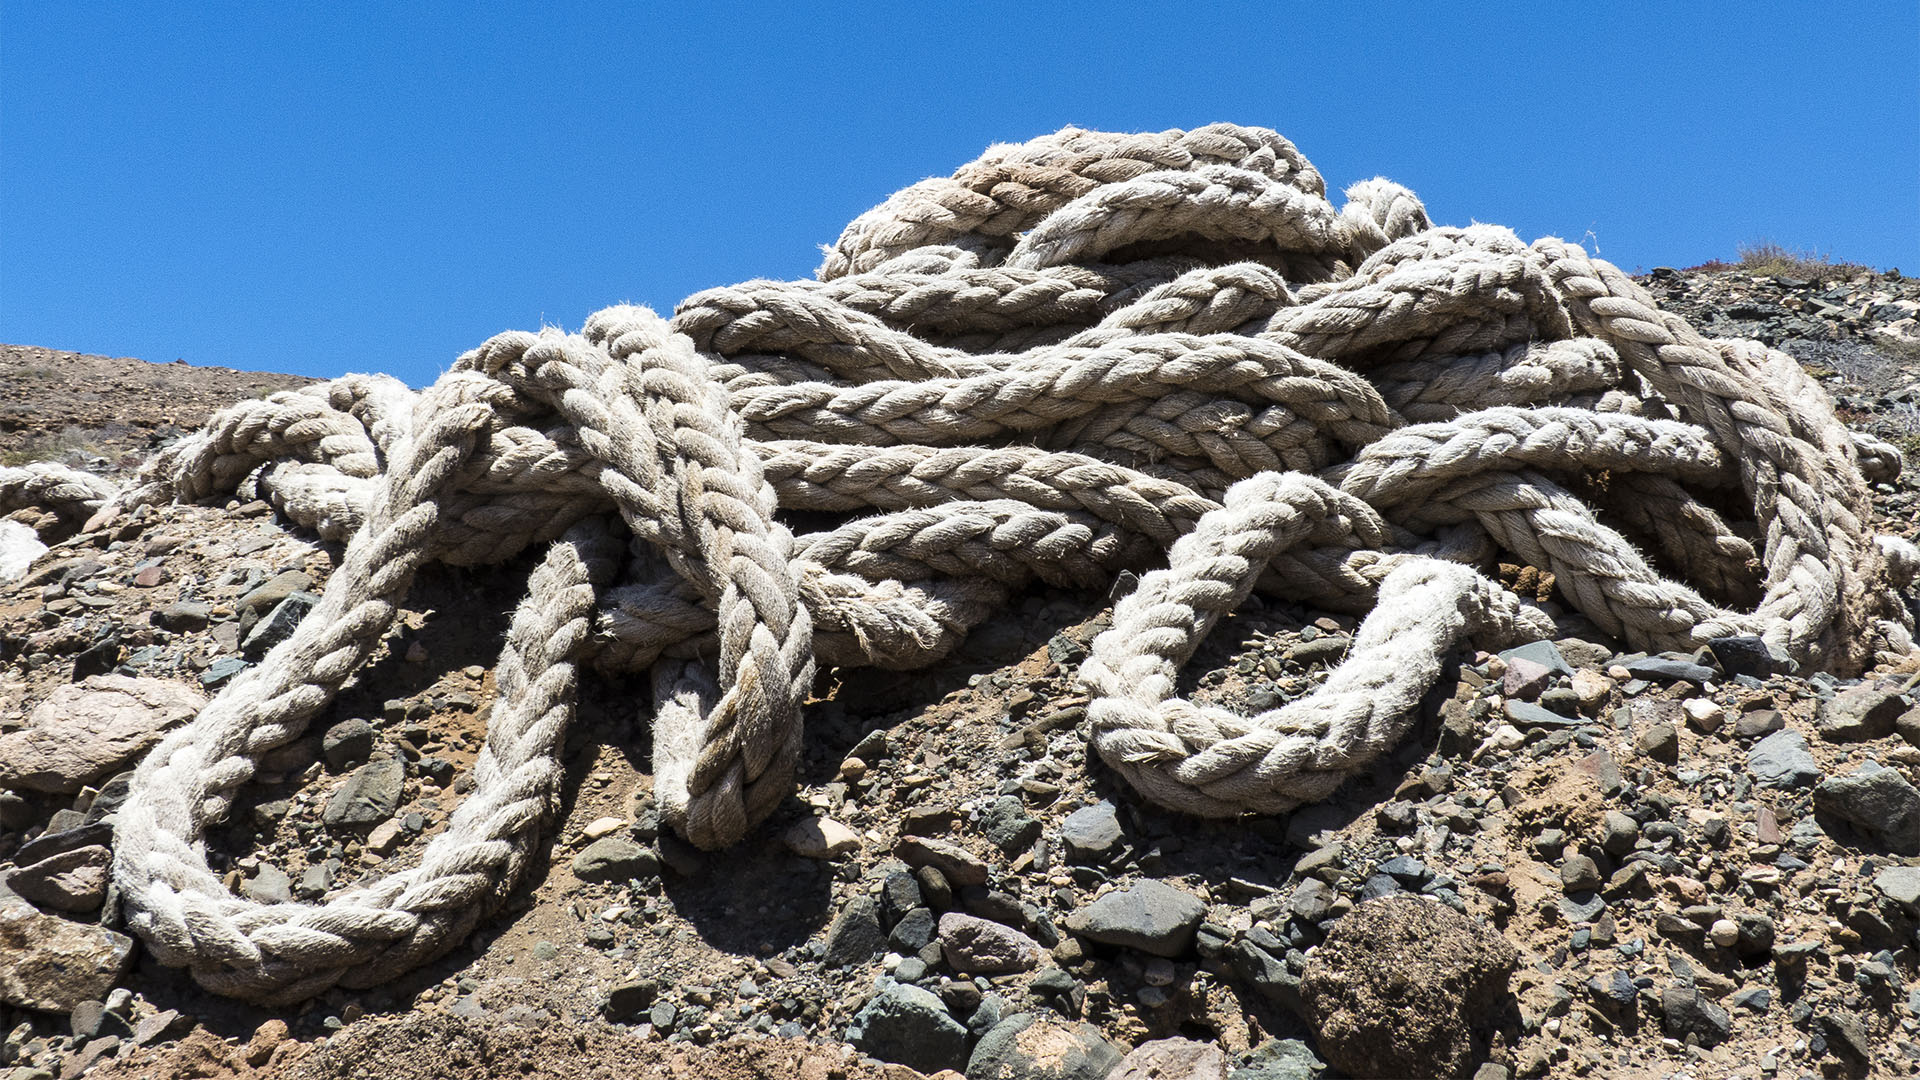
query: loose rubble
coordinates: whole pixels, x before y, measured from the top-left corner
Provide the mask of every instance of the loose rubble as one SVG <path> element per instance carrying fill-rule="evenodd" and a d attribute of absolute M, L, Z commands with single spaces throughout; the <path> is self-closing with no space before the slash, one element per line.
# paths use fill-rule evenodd
<path fill-rule="evenodd" d="M 477 1075 L 531 1061 L 562 1071 L 580 1054 L 706 1068 L 747 1061 L 807 1078 L 929 1075 L 1303 1080 L 1383 1072 L 1476 1078 L 1920 1076 L 1920 681 L 1911 670 L 1875 670 L 1854 681 L 1800 671 L 1757 639 L 1725 637 L 1692 654 L 1635 654 L 1546 601 L 1564 636 L 1451 659 L 1407 744 L 1327 801 L 1278 818 L 1199 822 L 1147 806 L 1086 752 L 1086 704 L 1073 675 L 1112 609 L 1109 595 L 1037 589 L 976 631 L 951 665 L 923 672 L 822 675 L 796 798 L 737 850 L 703 854 L 663 829 L 645 769 L 645 685 L 589 680 L 566 762 L 566 816 L 552 826 L 544 865 L 469 944 L 394 985 L 336 990 L 284 1015 L 207 994 L 123 936 L 109 870 L 114 818 L 139 755 L 288 631 L 340 561 L 340 548 L 290 530 L 245 493 L 227 505 L 184 506 L 76 526 L 20 516 L 45 542 L 0 595 L 0 1078 L 201 1075 Z M 313 901 L 414 862 L 469 789 L 498 685 L 489 666 L 527 563 L 492 569 L 423 571 L 399 630 L 322 723 L 276 752 L 208 842 L 234 892 L 274 903 Z M 1799 357 L 1862 429 L 1920 451 L 1920 284 L 1885 274 L 1829 280 L 1761 278 L 1731 270 L 1653 272 L 1650 288 L 1707 332 L 1760 337 Z M 1305 695 L 1350 648 L 1355 618 L 1254 598 L 1216 630 L 1187 669 L 1195 699 L 1251 711 Z M 1875 528 L 1915 537 L 1920 515 L 1913 474 L 1873 486 Z M 1508 566 L 1509 585 L 1540 585 L 1537 570 Z"/>

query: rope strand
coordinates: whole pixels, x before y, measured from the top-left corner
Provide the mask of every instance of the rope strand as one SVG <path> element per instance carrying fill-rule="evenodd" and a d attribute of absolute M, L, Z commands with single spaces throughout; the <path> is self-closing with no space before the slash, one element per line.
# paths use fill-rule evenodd
<path fill-rule="evenodd" d="M 511 332 L 486 341 L 420 394 L 382 377 L 355 376 L 231 407 L 157 455 L 128 490 L 57 466 L 0 469 L 0 512 L 38 505 L 73 525 L 107 508 L 210 498 L 248 484 L 294 522 L 349 545 L 314 614 L 141 762 L 116 828 L 114 873 L 131 927 L 157 956 L 221 993 L 274 1004 L 385 981 L 458 943 L 522 874 L 553 806 L 578 664 L 652 675 L 656 790 L 671 825 L 703 848 L 734 844 L 791 793 L 815 665 L 926 667 L 1031 581 L 1102 589 L 1123 569 L 1146 572 L 1082 667 L 1095 750 L 1149 800 L 1199 816 L 1281 812 L 1322 797 L 1398 742 L 1450 649 L 1551 635 L 1551 622 L 1479 573 L 1498 551 L 1553 573 L 1567 604 L 1635 648 L 1692 648 L 1719 634 L 1756 633 L 1802 663 L 1848 672 L 1913 653 L 1912 616 L 1898 594 L 1920 567 L 1913 545 L 1865 530 L 1866 482 L 1898 475 L 1897 450 L 1845 431 L 1824 394 L 1789 357 L 1753 342 L 1708 341 L 1615 268 L 1558 239 L 1527 245 L 1503 228 L 1435 228 L 1411 191 L 1383 179 L 1354 185 L 1336 210 L 1313 166 L 1275 132 L 1225 124 L 1145 135 L 1068 130 L 991 150 L 950 177 L 916 183 L 851 222 L 812 282 L 755 281 L 693 295 L 669 321 L 634 306 L 596 313 L 580 334 Z M 420 565 L 495 563 L 546 544 L 496 666 L 499 695 L 472 791 L 414 869 L 359 883 L 314 904 L 259 904 L 230 895 L 207 865 L 202 842 L 266 752 L 299 736 L 379 644 Z M 1176 676 L 1211 627 L 1255 589 L 1365 616 L 1349 657 L 1314 694 L 1251 718 L 1179 699 Z M 781 510 L 866 514 L 794 537 Z M 1643 537 L 1683 579 L 1663 578 L 1628 538 Z"/>

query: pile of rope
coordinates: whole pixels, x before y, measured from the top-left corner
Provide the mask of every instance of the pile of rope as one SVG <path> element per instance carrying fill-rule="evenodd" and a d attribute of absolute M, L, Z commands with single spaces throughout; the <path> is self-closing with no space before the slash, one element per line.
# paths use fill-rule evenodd
<path fill-rule="evenodd" d="M 418 394 L 385 377 L 353 376 L 233 407 L 164 451 L 110 508 L 251 491 L 347 551 L 311 616 L 140 764 L 116 829 L 114 872 L 130 926 L 165 964 L 188 965 L 207 988 L 268 1003 L 379 983 L 456 945 L 519 878 L 555 801 L 578 664 L 653 675 L 655 793 L 674 828 L 705 849 L 733 844 L 791 793 L 815 665 L 929 666 L 1029 582 L 1104 589 L 1125 568 L 1144 572 L 1081 668 L 1096 751 L 1150 800 L 1195 815 L 1273 814 L 1322 797 L 1400 739 L 1451 649 L 1552 636 L 1553 621 L 1479 572 L 1501 557 L 1551 572 L 1568 606 L 1635 649 L 1692 649 L 1717 636 L 1753 634 L 1801 664 L 1848 672 L 1913 654 L 1911 617 L 1899 595 L 1919 562 L 1911 545 L 1865 531 L 1866 483 L 1899 472 L 1890 446 L 1850 434 L 1793 359 L 1752 342 L 1707 340 L 1615 268 L 1556 238 L 1525 244 L 1500 227 L 1435 228 L 1412 192 L 1380 178 L 1355 185 L 1336 209 L 1317 170 L 1274 131 L 1219 125 L 1151 134 L 1063 132 L 991 150 L 953 175 L 912 185 L 849 224 L 813 281 L 755 281 L 690 296 L 668 321 L 636 306 L 600 311 L 578 332 L 502 333 Z M 382 642 L 420 565 L 496 563 L 545 544 L 497 666 L 499 697 L 472 791 L 415 866 L 311 904 L 250 903 L 226 891 L 200 846 L 267 752 L 299 736 Z M 1255 589 L 1321 608 L 1367 613 L 1346 659 L 1316 692 L 1253 718 L 1181 699 L 1175 678 L 1210 628 Z M 838 527 L 795 536 L 794 511 L 840 512 Z M 98 491 L 71 488 L 81 509 L 101 505 Z"/>

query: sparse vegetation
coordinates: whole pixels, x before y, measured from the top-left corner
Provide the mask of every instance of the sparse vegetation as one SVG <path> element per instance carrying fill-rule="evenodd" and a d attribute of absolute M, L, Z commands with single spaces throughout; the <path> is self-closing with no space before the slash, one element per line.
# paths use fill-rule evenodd
<path fill-rule="evenodd" d="M 0 466 L 17 467 L 35 462 L 64 460 L 71 456 L 102 456 L 103 452 L 96 442 L 98 432 L 69 425 L 58 433 L 30 440 L 23 446 L 0 452 Z"/>
<path fill-rule="evenodd" d="M 1881 393 L 1893 388 L 1899 382 L 1899 369 L 1885 352 L 1850 339 L 1793 339 L 1784 344 L 1785 350 L 1802 364 L 1808 372 L 1816 377 L 1836 375 L 1857 389 L 1872 393 Z"/>
<path fill-rule="evenodd" d="M 1920 460 L 1920 405 L 1910 401 L 1895 403 L 1884 415 L 1884 425 L 1887 429 L 1889 441 L 1893 442 L 1910 461 Z"/>
<path fill-rule="evenodd" d="M 1899 337 L 1889 334 L 1882 334 L 1875 337 L 1874 349 L 1902 365 L 1920 364 L 1920 341 Z"/>
<path fill-rule="evenodd" d="M 1830 253 L 1790 249 L 1770 241 L 1762 240 L 1738 246 L 1738 261 L 1729 261 L 1717 258 L 1684 268 L 1687 273 L 1708 273 L 1739 272 L 1759 277 L 1782 277 L 1816 281 L 1829 281 L 1872 272 L 1871 268 L 1861 264 L 1834 260 Z"/>
<path fill-rule="evenodd" d="M 1770 241 L 1761 241 L 1739 246 L 1740 261 L 1732 267 L 1757 276 L 1783 277 L 1817 280 L 1852 277 L 1858 274 L 1870 273 L 1871 269 L 1861 264 L 1835 261 L 1829 253 L 1806 250 L 1792 250 Z"/>

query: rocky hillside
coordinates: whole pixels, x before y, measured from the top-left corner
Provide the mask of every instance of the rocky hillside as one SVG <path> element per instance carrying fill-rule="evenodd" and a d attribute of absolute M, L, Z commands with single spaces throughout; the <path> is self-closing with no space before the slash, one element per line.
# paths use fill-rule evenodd
<path fill-rule="evenodd" d="M 17 465 L 27 461 L 66 458 L 100 471 L 136 463 L 161 443 L 199 426 L 212 412 L 242 398 L 256 397 L 314 382 L 304 377 L 190 365 L 182 361 L 160 364 L 17 345 L 0 345 L 0 465 Z"/>
<path fill-rule="evenodd" d="M 677 841 L 652 804 L 645 680 L 588 678 L 567 752 L 563 806 L 532 879 L 459 950 L 395 982 L 274 1011 L 207 993 L 123 934 L 108 874 L 114 818 L 138 755 L 290 631 L 341 562 L 342 548 L 288 528 L 264 502 L 240 500 L 109 517 L 63 539 L 50 519 L 22 513 L 54 542 L 0 597 L 0 1077 L 698 1076 L 1102 1078 L 1305 1080 L 1351 1075 L 1794 1077 L 1920 1075 L 1920 673 L 1884 668 L 1853 680 L 1791 670 L 1752 639 L 1726 638 L 1695 654 L 1636 654 L 1567 618 L 1569 637 L 1450 661 L 1412 741 L 1329 800 L 1282 817 L 1200 822 L 1147 805 L 1090 753 L 1076 669 L 1112 612 L 1109 596 L 1042 588 L 972 633 L 959 657 L 927 672 L 823 672 L 810 713 L 799 795 L 737 849 L 710 855 Z M 208 846 L 231 888 L 258 901 L 312 900 L 417 858 L 467 792 L 496 691 L 494 658 L 530 561 L 485 570 L 429 567 L 416 582 L 401 626 L 311 734 L 275 752 Z M 1726 269 L 1653 271 L 1648 286 L 1710 334 L 1761 337 L 1818 375 L 1854 423 L 1920 456 L 1920 285 L 1890 275 L 1762 276 Z M 228 400 L 304 381 L 7 347 L 0 361 L 0 451 L 110 468 Z M 1256 598 L 1216 630 L 1186 671 L 1195 698 L 1252 711 L 1307 693 L 1348 651 L 1356 620 Z M 1920 513 L 1913 473 L 1874 487 L 1874 528 L 1915 537 Z M 1509 582 L 1541 585 L 1537 570 L 1506 566 Z"/>

